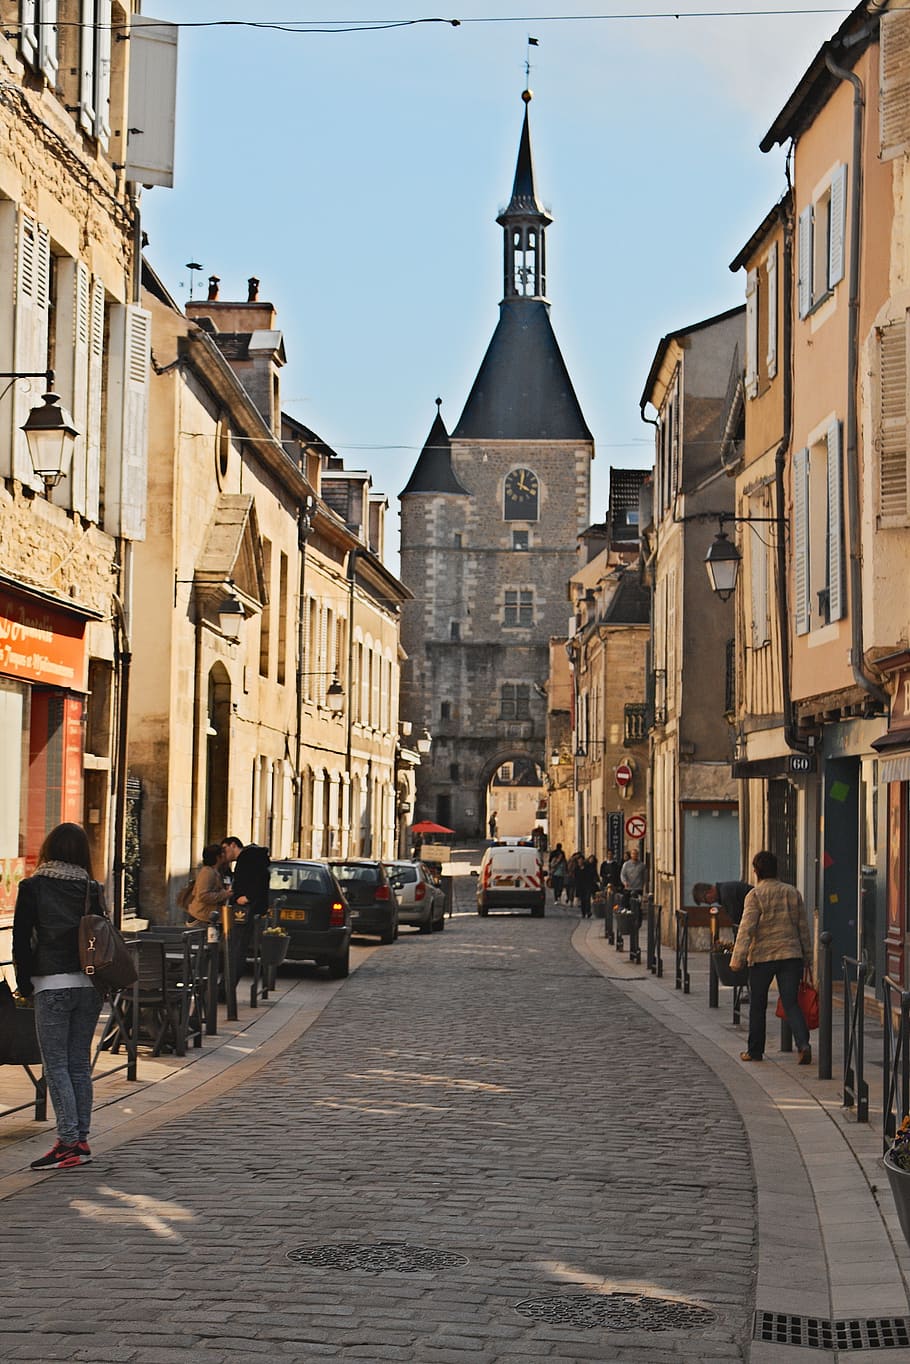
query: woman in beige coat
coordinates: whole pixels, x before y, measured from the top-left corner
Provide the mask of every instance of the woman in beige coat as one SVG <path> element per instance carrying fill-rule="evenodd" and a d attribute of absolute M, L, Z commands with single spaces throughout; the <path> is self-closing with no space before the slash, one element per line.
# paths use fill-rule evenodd
<path fill-rule="evenodd" d="M 745 898 L 742 920 L 738 928 L 730 965 L 732 969 L 749 968 L 749 1023 L 748 1050 L 740 1054 L 743 1062 L 763 1061 L 766 1036 L 766 1008 L 771 981 L 776 977 L 781 999 L 799 1054 L 799 1065 L 811 1064 L 808 1026 L 798 1003 L 797 994 L 804 967 L 811 962 L 811 943 L 805 906 L 798 890 L 777 878 L 778 867 L 776 856 L 767 850 L 755 854 L 752 864 L 757 883 Z"/>
<path fill-rule="evenodd" d="M 198 927 L 202 924 L 207 925 L 219 918 L 220 907 L 230 899 L 230 889 L 225 887 L 222 875 L 225 857 L 220 843 L 212 843 L 203 849 L 202 864 L 196 874 L 191 897 L 187 905 L 188 927 Z"/>

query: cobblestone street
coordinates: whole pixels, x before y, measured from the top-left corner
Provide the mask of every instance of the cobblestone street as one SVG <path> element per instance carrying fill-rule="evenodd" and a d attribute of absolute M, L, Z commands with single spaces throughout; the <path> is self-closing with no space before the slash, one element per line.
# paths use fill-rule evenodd
<path fill-rule="evenodd" d="M 256 1077 L 213 1102 L 102 1155 L 90 1167 L 46 1178 L 4 1201 L 1 1357 L 166 1364 L 202 1352 L 205 1359 L 235 1361 L 262 1357 L 484 1361 L 744 1359 L 754 1294 L 754 1197 L 746 1134 L 723 1086 L 695 1055 L 588 966 L 570 946 L 572 920 L 557 911 L 545 918 L 458 915 L 433 939 L 403 933 L 397 945 L 373 952 L 308 1031 Z M 435 1253 L 409 1269 L 407 1251 L 377 1253 L 386 1240 Z M 315 1264 L 287 1259 L 298 1248 L 322 1248 Z"/>

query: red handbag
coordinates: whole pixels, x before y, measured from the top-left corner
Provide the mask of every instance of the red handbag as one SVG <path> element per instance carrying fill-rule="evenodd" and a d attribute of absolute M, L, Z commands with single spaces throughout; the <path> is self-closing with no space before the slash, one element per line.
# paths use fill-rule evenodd
<path fill-rule="evenodd" d="M 797 1002 L 805 1018 L 807 1026 L 810 1031 L 818 1030 L 819 1024 L 819 1005 L 818 992 L 813 982 L 810 968 L 806 969 L 798 987 Z M 784 1020 L 786 1016 L 782 1001 L 779 996 L 776 1009 L 776 1016 Z"/>

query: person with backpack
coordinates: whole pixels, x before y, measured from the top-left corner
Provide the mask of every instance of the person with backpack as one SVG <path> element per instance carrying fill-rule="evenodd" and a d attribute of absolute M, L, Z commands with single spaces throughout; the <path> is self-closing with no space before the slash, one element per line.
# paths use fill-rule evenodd
<path fill-rule="evenodd" d="M 563 894 L 567 872 L 567 860 L 561 842 L 559 842 L 549 855 L 548 870 L 555 902 L 560 903 Z"/>
<path fill-rule="evenodd" d="M 103 888 L 93 880 L 89 841 L 81 825 L 63 822 L 45 837 L 34 874 L 19 883 L 13 925 L 13 953 L 18 992 L 25 998 L 34 999 L 35 1023 L 47 1084 L 56 1117 L 57 1138 L 51 1150 L 30 1164 L 33 1171 L 65 1170 L 89 1163 L 93 1159 L 88 1141 L 93 1101 L 91 1066 L 92 1041 L 102 1006 L 102 996 L 82 969 L 78 941 L 80 920 L 85 913 L 104 914 Z"/>

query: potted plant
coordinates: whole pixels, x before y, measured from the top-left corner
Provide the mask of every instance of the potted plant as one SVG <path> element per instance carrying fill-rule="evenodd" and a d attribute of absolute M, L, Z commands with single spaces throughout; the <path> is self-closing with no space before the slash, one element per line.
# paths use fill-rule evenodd
<path fill-rule="evenodd" d="M 903 1119 L 890 1148 L 885 1154 L 883 1159 L 902 1231 L 906 1242 L 910 1247 L 910 1115 Z"/>
<path fill-rule="evenodd" d="M 277 967 L 285 960 L 290 942 L 290 936 L 281 926 L 269 926 L 262 931 L 259 942 L 259 954 L 263 965 L 269 967 Z"/>

